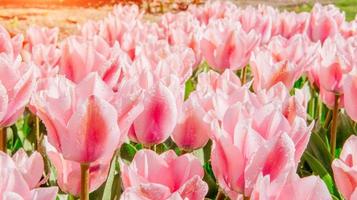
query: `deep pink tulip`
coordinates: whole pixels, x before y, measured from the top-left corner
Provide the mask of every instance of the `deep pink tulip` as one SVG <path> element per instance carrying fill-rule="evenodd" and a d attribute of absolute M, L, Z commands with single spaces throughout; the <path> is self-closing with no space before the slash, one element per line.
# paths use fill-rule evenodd
<path fill-rule="evenodd" d="M 129 165 L 122 163 L 121 168 L 123 185 L 125 189 L 121 199 L 126 200 L 132 199 L 149 200 L 183 199 L 202 200 L 208 191 L 208 185 L 202 180 L 204 173 L 203 169 L 199 160 L 189 153 L 178 157 L 174 151 L 170 150 L 160 155 L 150 150 L 142 150 L 137 152 L 131 164 Z"/>
<path fill-rule="evenodd" d="M 54 166 L 56 170 L 57 174 L 57 181 L 58 185 L 63 192 L 69 193 L 78 197 L 80 193 L 81 180 L 80 173 L 81 175 L 80 168 L 80 164 L 76 162 L 64 159 L 62 154 L 60 153 L 51 145 L 45 140 L 45 145 L 48 156 L 51 162 Z M 111 157 L 104 158 L 104 157 L 96 161 L 91 164 L 89 170 L 89 179 L 90 177 L 89 186 L 89 191 L 92 192 L 98 188 L 106 181 L 108 172 L 110 167 L 110 163 Z"/>
<path fill-rule="evenodd" d="M 5 54 L 0 54 L 0 97 L 1 97 L 0 104 L 0 127 L 4 127 L 12 125 L 19 117 L 22 113 L 30 98 L 35 84 L 34 73 L 34 69 L 33 65 L 28 64 L 21 62 L 21 58 L 12 59 L 12 57 Z"/>
<path fill-rule="evenodd" d="M 36 108 L 37 114 L 46 126 L 48 135 L 49 141 L 58 151 L 62 153 L 64 158 L 73 161 L 84 163 L 94 162 L 102 157 L 111 156 L 116 148 L 120 145 L 124 137 L 120 132 L 117 123 L 117 112 L 114 106 L 110 102 L 113 97 L 112 90 L 100 79 L 96 73 L 91 73 L 76 86 L 70 81 L 62 76 L 58 76 L 50 79 L 46 89 L 38 91 L 33 98 L 33 104 Z"/>
<path fill-rule="evenodd" d="M 251 200 L 283 200 L 287 199 L 302 200 L 331 200 L 332 198 L 324 182 L 319 177 L 315 176 L 311 176 L 300 178 L 293 170 L 291 173 L 280 177 L 272 181 L 269 175 L 264 177 L 260 175 L 254 189 L 252 193 Z"/>
<path fill-rule="evenodd" d="M 179 117 L 177 124 L 173 132 L 171 137 L 178 147 L 183 149 L 190 150 L 197 149 L 203 147 L 208 141 L 211 135 L 211 131 L 210 124 L 204 121 L 205 111 L 199 104 L 197 100 L 193 98 L 189 98 L 183 105 L 183 110 Z"/>
<path fill-rule="evenodd" d="M 59 33 L 59 29 L 58 27 L 52 28 L 35 26 L 31 26 L 27 29 L 26 36 L 26 40 L 29 44 L 29 47 L 31 51 L 33 47 L 40 44 L 47 46 L 48 45 L 56 45 L 57 43 Z"/>
<path fill-rule="evenodd" d="M 0 151 L 0 175 L 1 179 L 0 186 L 0 199 L 3 200 L 55 200 L 57 195 L 58 187 L 36 188 L 35 187 L 36 182 L 42 177 L 43 169 L 43 161 L 41 156 L 37 152 L 33 153 L 29 159 L 26 154 L 22 149 L 20 152 L 16 153 L 13 159 L 8 155 Z"/>
<path fill-rule="evenodd" d="M 219 71 L 223 71 L 227 68 L 234 70 L 240 69 L 246 66 L 249 60 L 251 53 L 259 43 L 260 38 L 254 31 L 246 32 L 241 28 L 240 29 L 240 24 L 231 20 L 226 19 L 220 20 L 213 21 L 209 23 L 204 33 L 200 43 L 203 56 L 211 67 Z"/>
<path fill-rule="evenodd" d="M 332 164 L 332 167 L 337 188 L 341 193 L 343 197 L 347 200 L 353 200 L 357 198 L 357 172 L 356 168 L 357 164 L 356 160 L 357 144 L 357 137 L 353 135 L 348 138 L 348 139 L 345 143 L 341 152 L 339 159 L 335 159 Z"/>

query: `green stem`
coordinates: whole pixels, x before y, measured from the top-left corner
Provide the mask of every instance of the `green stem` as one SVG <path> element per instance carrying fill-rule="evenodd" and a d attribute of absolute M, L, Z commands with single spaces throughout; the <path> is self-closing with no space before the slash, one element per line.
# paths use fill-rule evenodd
<path fill-rule="evenodd" d="M 2 151 L 6 153 L 7 147 L 7 141 L 6 132 L 6 128 L 4 127 L 0 127 L 0 151 Z"/>
<path fill-rule="evenodd" d="M 215 199 L 216 200 L 224 200 L 226 197 L 223 191 L 219 190 Z"/>
<path fill-rule="evenodd" d="M 80 200 L 89 200 L 89 170 L 90 164 L 88 163 L 82 163 L 80 164 L 81 170 L 81 187 Z"/>
<path fill-rule="evenodd" d="M 336 142 L 337 126 L 338 116 L 339 108 L 338 110 L 339 102 L 339 95 L 335 95 L 335 100 L 333 110 L 332 123 L 330 133 L 330 149 L 332 158 L 336 157 L 335 156 Z"/>

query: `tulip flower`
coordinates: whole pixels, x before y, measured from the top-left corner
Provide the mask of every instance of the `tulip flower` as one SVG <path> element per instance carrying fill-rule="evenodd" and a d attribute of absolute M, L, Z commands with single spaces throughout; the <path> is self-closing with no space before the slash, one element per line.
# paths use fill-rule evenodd
<path fill-rule="evenodd" d="M 343 85 L 344 101 L 344 105 L 346 113 L 355 121 L 357 121 L 357 109 L 356 104 L 354 100 L 356 99 L 355 96 L 355 92 L 357 88 L 357 76 L 355 75 L 349 74 L 344 81 Z"/>
<path fill-rule="evenodd" d="M 59 152 L 63 154 L 63 158 L 68 160 L 77 162 L 81 164 L 81 177 L 82 183 L 81 194 L 81 198 L 88 200 L 89 184 L 89 175 L 90 165 L 102 158 L 107 157 L 112 157 L 114 150 L 120 146 L 124 137 L 121 134 L 116 119 L 118 119 L 116 108 L 110 102 L 113 97 L 112 90 L 103 82 L 99 79 L 97 74 L 92 73 L 76 86 L 66 78 L 59 76 L 52 79 L 51 90 L 44 90 L 37 92 L 34 98 L 34 103 L 39 117 L 43 122 L 47 129 L 49 141 L 56 149 Z"/>
<path fill-rule="evenodd" d="M 301 178 L 293 171 L 289 174 L 285 175 L 278 178 L 271 182 L 269 175 L 265 176 L 260 175 L 254 189 L 252 193 L 251 200 L 283 200 L 291 198 L 293 199 L 310 200 L 331 200 L 332 198 L 324 182 L 319 177 L 315 176 L 310 176 Z"/>
<path fill-rule="evenodd" d="M 7 31 L 4 27 L 0 25 L 0 53 L 4 53 L 8 55 L 11 59 L 16 59 L 19 55 L 22 49 L 22 45 L 24 38 L 22 37 L 24 36 L 19 34 L 11 38 L 10 34 Z"/>
<path fill-rule="evenodd" d="M 26 40 L 28 41 L 30 50 L 31 51 L 34 46 L 41 44 L 46 46 L 49 45 L 56 45 L 57 43 L 59 32 L 59 28 L 57 27 L 51 29 L 46 27 L 31 26 L 27 29 L 26 36 Z"/>
<path fill-rule="evenodd" d="M 254 31 L 246 32 L 241 28 L 239 23 L 224 19 L 226 20 L 219 20 L 213 21 L 209 23 L 205 31 L 201 40 L 201 50 L 204 57 L 207 61 L 210 66 L 216 70 L 220 71 L 224 71 L 224 69 L 229 68 L 233 70 L 241 69 L 247 65 L 251 54 L 255 47 L 259 44 L 260 38 Z"/>
<path fill-rule="evenodd" d="M 33 71 L 33 66 L 22 62 L 21 61 L 20 57 L 18 57 L 13 61 L 12 57 L 6 54 L 0 54 L 0 94 L 1 98 L 0 105 L 0 125 L 1 129 L 0 138 L 0 150 L 6 152 L 6 130 L 2 129 L 11 125 L 17 121 L 17 120 L 23 112 L 26 105 L 29 101 L 35 83 Z"/>
<path fill-rule="evenodd" d="M 208 123 L 203 120 L 203 116 L 206 114 L 204 110 L 195 99 L 191 98 L 184 103 L 183 107 L 183 111 L 179 118 L 176 126 L 171 136 L 171 137 L 178 147 L 187 150 L 191 150 L 200 148 L 204 146 L 208 141 L 210 136 L 212 135 L 209 123 Z"/>
<path fill-rule="evenodd" d="M 160 155 L 150 150 L 142 150 L 137 152 L 131 164 L 127 165 L 123 163 L 121 165 L 122 179 L 125 190 L 121 197 L 122 200 L 137 199 L 155 200 L 174 199 L 180 199 L 203 200 L 208 190 L 208 185 L 202 180 L 204 173 L 204 171 L 199 160 L 190 154 L 185 154 L 181 156 L 177 156 L 175 152 L 171 150 L 167 151 Z"/>
<path fill-rule="evenodd" d="M 279 14 L 279 21 L 277 25 L 277 31 L 276 35 L 280 35 L 288 39 L 298 34 L 303 34 L 305 29 L 306 24 L 310 15 L 309 14 L 305 12 L 299 13 L 283 11 L 283 12 Z"/>
<path fill-rule="evenodd" d="M 36 68 L 36 72 L 35 70 L 36 77 L 40 77 L 43 78 L 56 75 L 59 71 L 58 66 L 60 59 L 61 55 L 60 50 L 55 47 L 54 45 L 50 45 L 46 46 L 41 44 L 38 45 L 36 45 L 32 48 L 31 57 L 28 61 L 29 62 L 33 61 L 32 62 L 35 64 Z"/>
<path fill-rule="evenodd" d="M 321 6 L 321 4 L 315 4 L 313 8 L 306 27 L 306 33 L 310 40 L 314 42 L 321 41 L 319 42 L 324 43 L 326 39 L 330 37 L 330 38 L 334 37 L 338 34 L 338 30 L 342 23 L 345 19 L 344 13 L 342 13 L 339 9 L 332 5 L 325 6 Z"/>
<path fill-rule="evenodd" d="M 0 152 L 0 174 L 1 178 L 0 189 L 0 199 L 23 200 L 55 200 L 58 191 L 57 187 L 37 188 L 38 181 L 42 177 L 43 169 L 43 162 L 42 158 L 39 153 L 35 152 L 29 158 L 23 150 L 19 150 L 14 156 L 13 159 L 5 153 Z"/>
<path fill-rule="evenodd" d="M 47 138 L 45 138 L 45 143 L 46 151 L 51 162 L 54 166 L 56 170 L 57 174 L 57 181 L 58 185 L 63 192 L 69 193 L 76 196 L 79 196 L 81 191 L 81 179 L 80 175 L 81 173 L 80 169 L 80 165 L 76 162 L 69 160 L 64 159 L 62 154 L 57 151 L 52 145 L 47 142 Z M 98 188 L 106 181 L 108 172 L 110 167 L 110 163 L 111 157 L 104 157 L 92 163 L 89 168 L 89 193 L 95 190 Z"/>
<path fill-rule="evenodd" d="M 344 145 L 340 155 L 340 158 L 333 161 L 332 166 L 334 177 L 335 182 L 338 189 L 346 200 L 352 200 L 357 198 L 357 181 L 356 160 L 357 140 L 357 136 L 351 135 L 347 140 Z"/>

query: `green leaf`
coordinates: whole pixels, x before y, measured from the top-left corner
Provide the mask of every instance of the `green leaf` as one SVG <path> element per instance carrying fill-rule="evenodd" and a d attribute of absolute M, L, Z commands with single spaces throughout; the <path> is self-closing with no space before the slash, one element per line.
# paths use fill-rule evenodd
<path fill-rule="evenodd" d="M 321 162 L 312 155 L 311 156 L 310 152 L 306 151 L 303 155 L 303 159 L 306 160 L 309 165 L 313 171 L 314 172 L 320 176 L 322 179 L 325 175 L 329 175 L 328 171 Z"/>
<path fill-rule="evenodd" d="M 126 160 L 131 162 L 134 157 L 137 151 L 137 150 L 134 145 L 133 145 L 129 143 L 124 143 L 120 149 L 120 156 L 121 158 Z"/>
<path fill-rule="evenodd" d="M 307 148 L 305 152 L 306 152 L 314 158 L 316 158 L 326 170 L 328 173 L 332 174 L 332 170 L 330 164 L 332 163 L 332 159 L 330 154 L 329 149 L 327 145 L 321 137 L 320 135 L 314 132 L 311 135 L 309 143 Z M 311 164 L 310 161 L 309 164 Z"/>
<path fill-rule="evenodd" d="M 191 93 L 192 92 L 194 91 L 196 86 L 195 85 L 194 81 L 192 79 L 188 79 L 190 80 L 186 81 L 185 86 L 185 99 L 187 99 Z"/>
<path fill-rule="evenodd" d="M 102 198 L 103 200 L 108 199 L 112 199 L 113 193 L 112 194 L 113 189 L 114 181 L 116 173 L 116 164 L 118 161 L 118 152 L 116 152 L 112 159 L 109 173 L 106 181 Z"/>

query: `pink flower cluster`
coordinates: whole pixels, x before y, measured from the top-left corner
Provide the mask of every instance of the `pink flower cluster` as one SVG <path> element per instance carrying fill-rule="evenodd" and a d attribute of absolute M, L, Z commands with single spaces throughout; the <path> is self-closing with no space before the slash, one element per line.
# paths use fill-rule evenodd
<path fill-rule="evenodd" d="M 153 22 L 146 21 L 137 6 L 117 6 L 102 21 L 89 21 L 81 26 L 77 34 L 58 41 L 59 30 L 33 26 L 27 30 L 25 37 L 18 35 L 12 38 L 5 29 L 0 26 L 0 127 L 7 127 L 15 123 L 21 116 L 26 106 L 46 125 L 47 136 L 44 145 L 49 159 L 57 171 L 57 183 L 62 192 L 78 196 L 81 191 L 80 164 L 89 164 L 89 187 L 91 192 L 100 187 L 106 180 L 114 152 L 126 142 L 141 143 L 145 148 L 157 145 L 170 139 L 181 149 L 188 152 L 202 148 L 211 140 L 212 146 L 210 157 L 213 173 L 220 188 L 230 199 L 273 200 L 293 199 L 316 200 L 333 199 L 322 179 L 316 176 L 300 178 L 296 173 L 298 165 L 309 141 L 314 122 L 308 122 L 307 105 L 310 98 L 309 86 L 319 91 L 320 98 L 331 109 L 337 97 L 340 105 L 353 120 L 357 121 L 357 28 L 357 19 L 347 23 L 343 12 L 333 6 L 315 5 L 310 13 L 281 12 L 274 8 L 266 6 L 240 8 L 230 2 L 216 1 L 175 14 L 169 12 Z M 121 200 L 203 200 L 208 192 L 208 184 L 202 180 L 205 172 L 199 159 L 189 152 L 179 156 L 172 150 L 159 154 L 150 150 L 145 149 L 137 152 L 131 163 L 120 159 L 121 178 L 124 189 Z M 57 187 L 42 188 L 43 161 L 41 155 L 35 151 L 30 157 L 21 149 L 12 158 L 0 152 L 0 199 L 56 199 Z M 356 151 L 357 147 L 356 137 L 351 137 L 346 143 L 339 159 L 335 160 L 332 165 L 338 189 L 346 199 L 357 199 Z M 294 89 L 294 82 L 305 76 L 310 82 L 300 89 Z M 237 70 L 250 72 L 251 77 L 247 82 L 236 75 Z M 185 97 L 188 81 L 195 82 L 195 90 Z M 212 69 L 207 71 L 207 64 Z"/>

